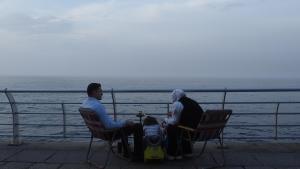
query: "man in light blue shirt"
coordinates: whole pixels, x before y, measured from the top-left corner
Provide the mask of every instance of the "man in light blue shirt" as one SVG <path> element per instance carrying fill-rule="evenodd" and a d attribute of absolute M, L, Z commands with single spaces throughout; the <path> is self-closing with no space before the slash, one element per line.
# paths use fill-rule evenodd
<path fill-rule="evenodd" d="M 120 121 L 115 121 L 110 117 L 106 111 L 105 107 L 103 105 L 99 100 L 101 100 L 102 95 L 102 91 L 94 91 L 95 93 L 91 95 L 85 100 L 83 102 L 81 106 L 83 108 L 87 108 L 91 109 L 96 112 L 99 119 L 106 129 L 112 129 L 125 127 L 127 125 L 132 125 L 132 122 L 128 121 L 118 120 Z"/>
<path fill-rule="evenodd" d="M 88 86 L 87 90 L 88 98 L 85 100 L 83 102 L 81 106 L 83 108 L 87 108 L 91 109 L 96 112 L 99 119 L 106 129 L 110 129 L 121 128 L 127 126 L 133 125 L 133 122 L 129 121 L 130 120 L 124 121 L 120 121 L 122 120 L 116 121 L 114 121 L 107 113 L 105 108 L 100 101 L 102 98 L 103 93 L 102 91 L 101 84 L 97 83 L 92 83 Z"/>
<path fill-rule="evenodd" d="M 138 124 L 136 124 L 129 120 L 124 120 L 126 121 L 120 120 L 116 121 L 111 118 L 108 114 L 105 108 L 101 102 L 103 93 L 102 91 L 101 84 L 99 83 L 92 83 L 88 85 L 87 89 L 88 99 L 84 100 L 81 106 L 83 108 L 88 108 L 92 110 L 96 113 L 98 117 L 100 122 L 103 124 L 106 129 L 123 129 L 126 135 L 134 134 L 134 153 L 138 155 L 140 152 L 140 146 L 142 143 L 142 126 Z M 123 147 L 126 148 L 124 145 L 128 144 L 128 138 L 124 138 L 122 139 Z M 126 155 L 128 154 L 128 150 L 124 149 L 125 156 Z"/>

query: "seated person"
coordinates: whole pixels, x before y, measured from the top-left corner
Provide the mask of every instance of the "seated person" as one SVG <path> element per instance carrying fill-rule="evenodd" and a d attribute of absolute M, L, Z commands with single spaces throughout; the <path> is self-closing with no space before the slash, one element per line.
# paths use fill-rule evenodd
<path fill-rule="evenodd" d="M 144 119 L 143 127 L 144 135 L 144 140 L 146 141 L 155 142 L 155 140 L 161 140 L 162 138 L 162 132 L 160 126 L 160 125 L 157 120 L 154 117 L 148 116 Z"/>
<path fill-rule="evenodd" d="M 173 111 L 170 113 L 168 113 L 168 118 L 165 119 L 165 123 L 167 124 L 167 134 L 168 146 L 167 151 L 168 155 L 168 159 L 172 160 L 175 159 L 180 159 L 182 158 L 181 154 L 182 154 L 187 157 L 192 155 L 192 148 L 189 142 L 185 140 L 181 140 L 181 148 L 177 147 L 177 143 L 180 131 L 177 127 L 177 125 L 181 125 L 186 126 L 192 128 L 196 128 L 200 120 L 203 113 L 202 109 L 197 102 L 187 97 L 183 90 L 179 89 L 175 89 L 172 93 Z M 181 150 L 183 152 L 178 152 Z"/>
<path fill-rule="evenodd" d="M 163 141 L 163 137 L 159 122 L 158 122 L 156 118 L 149 116 L 147 116 L 144 120 L 143 128 L 144 132 L 144 161 L 153 160 L 163 160 L 164 158 Z"/>
<path fill-rule="evenodd" d="M 123 129 L 123 130 L 127 136 L 133 133 L 134 135 L 134 154 L 137 155 L 142 153 L 142 148 L 140 143 L 142 142 L 142 129 L 141 125 L 137 124 L 135 124 L 131 121 L 128 120 L 124 121 L 121 120 L 115 121 L 108 115 L 105 108 L 101 102 L 102 97 L 103 93 L 102 91 L 101 84 L 99 83 L 90 83 L 87 88 L 87 92 L 88 98 L 84 101 L 83 102 L 81 106 L 83 108 L 88 108 L 94 111 L 98 114 L 97 115 L 99 119 L 106 129 Z M 124 150 L 124 155 L 128 157 L 129 150 L 126 149 L 128 144 L 128 137 L 124 138 L 122 138 L 122 142 Z"/>

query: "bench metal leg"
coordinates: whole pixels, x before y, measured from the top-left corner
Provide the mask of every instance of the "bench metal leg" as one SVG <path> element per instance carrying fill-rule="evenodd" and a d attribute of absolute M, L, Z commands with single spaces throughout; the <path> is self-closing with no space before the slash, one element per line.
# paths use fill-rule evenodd
<path fill-rule="evenodd" d="M 222 156 L 223 161 L 222 166 L 225 166 L 226 165 L 225 154 L 223 144 L 223 140 L 220 136 L 219 139 L 219 141 L 221 148 L 220 148 Z"/>
<path fill-rule="evenodd" d="M 104 164 L 100 166 L 97 163 L 90 161 L 89 157 L 90 155 L 93 139 L 93 136 L 91 136 L 91 140 L 90 140 L 88 152 L 86 157 L 87 159 L 88 164 L 92 165 L 99 169 L 105 169 L 108 163 L 110 155 L 110 151 L 111 152 L 113 148 L 112 147 L 113 141 L 109 141 L 108 144 L 108 148 L 104 163 Z M 114 133 L 112 140 L 114 139 L 115 135 Z"/>
<path fill-rule="evenodd" d="M 202 149 L 199 155 L 198 156 L 199 158 L 202 154 L 203 155 L 204 152 L 207 144 L 207 141 L 205 141 L 203 147 L 202 145 Z"/>
<path fill-rule="evenodd" d="M 226 166 L 226 164 L 224 148 L 222 148 L 223 141 L 222 141 L 221 137 L 217 138 L 219 139 L 219 141 L 221 148 L 220 149 L 222 157 L 223 162 L 219 165 L 219 164 L 216 166 L 214 166 L 206 168 L 204 169 L 214 169 Z M 202 150 L 204 151 L 204 147 Z"/>
<path fill-rule="evenodd" d="M 218 139 L 220 144 L 220 147 L 223 148 L 224 144 L 223 137 L 219 137 Z"/>
<path fill-rule="evenodd" d="M 110 141 L 108 141 L 108 148 L 106 156 L 104 163 L 104 165 L 100 167 L 97 168 L 101 169 L 105 169 L 109 161 L 110 153 L 113 152 L 113 143 L 115 139 L 117 133 L 115 132 L 114 132 L 112 137 Z"/>
<path fill-rule="evenodd" d="M 91 135 L 89 146 L 88 151 L 86 157 L 86 161 L 89 162 L 89 155 L 90 153 L 93 140 L 93 135 Z"/>
<path fill-rule="evenodd" d="M 110 155 L 110 153 L 112 150 L 112 142 L 107 143 L 109 144 L 108 147 L 109 145 L 109 150 L 108 148 L 107 153 L 105 161 L 103 166 L 99 168 L 104 169 L 105 169 L 108 163 Z"/>
<path fill-rule="evenodd" d="M 90 164 L 95 166 L 96 167 L 100 169 L 105 169 L 107 165 L 109 158 L 110 153 L 112 150 L 112 142 L 109 142 L 109 147 L 105 161 L 103 166 L 100 166 L 95 163 L 91 162 L 90 159 L 90 154 L 92 147 L 93 140 L 93 136 L 92 134 L 90 139 L 88 151 L 86 157 L 86 162 Z"/>
<path fill-rule="evenodd" d="M 195 160 L 203 155 L 204 152 L 207 144 L 207 142 L 206 140 L 203 144 L 202 148 L 199 154 L 197 155 L 195 155 L 195 158 L 194 156 L 192 160 L 193 160 L 194 167 L 197 169 L 199 168 L 198 165 L 197 165 Z"/>

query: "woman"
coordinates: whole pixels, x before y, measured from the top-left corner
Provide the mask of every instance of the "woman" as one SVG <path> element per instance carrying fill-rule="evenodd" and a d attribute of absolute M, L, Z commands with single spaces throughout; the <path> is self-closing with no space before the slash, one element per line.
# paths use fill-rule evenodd
<path fill-rule="evenodd" d="M 165 120 L 167 124 L 167 140 L 168 146 L 167 151 L 168 155 L 168 159 L 172 160 L 177 159 L 181 159 L 183 155 L 187 157 L 193 156 L 192 155 L 192 148 L 189 142 L 183 139 L 181 140 L 178 140 L 179 138 L 180 129 L 176 126 L 181 125 L 186 126 L 192 128 L 196 128 L 199 122 L 203 112 L 202 108 L 201 108 L 197 102 L 192 99 L 188 98 L 182 89 L 175 89 L 172 93 L 172 98 L 173 106 L 172 104 L 173 110 L 172 112 L 168 114 L 168 118 L 165 119 Z M 178 145 L 178 141 L 181 141 L 181 145 Z M 182 147 L 177 147 L 180 146 Z"/>

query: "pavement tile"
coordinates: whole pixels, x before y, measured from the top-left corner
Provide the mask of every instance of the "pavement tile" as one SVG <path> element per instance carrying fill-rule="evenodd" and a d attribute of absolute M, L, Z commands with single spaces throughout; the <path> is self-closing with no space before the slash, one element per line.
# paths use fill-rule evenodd
<path fill-rule="evenodd" d="M 199 169 L 195 166 L 185 166 L 181 169 Z"/>
<path fill-rule="evenodd" d="M 92 169 L 96 168 L 85 163 L 85 159 L 87 148 L 87 143 L 54 143 L 56 144 L 51 143 L 37 143 L 23 144 L 19 146 L 8 146 L 0 143 L 0 169 L 24 169 L 69 169 L 86 169 L 88 168 Z M 227 143 L 228 149 L 225 149 L 226 162 L 227 162 L 225 169 L 229 168 L 232 169 L 300 169 L 300 144 L 296 144 L 292 143 L 288 144 L 284 143 L 256 143 Z M 216 166 L 223 161 L 220 150 L 216 148 L 218 144 L 212 143 L 207 148 L 205 152 L 201 157 L 192 159 L 185 159 L 177 161 L 166 161 L 158 163 L 129 162 L 112 154 L 110 156 L 110 160 L 106 169 L 178 169 L 198 169 Z M 93 151 L 91 155 L 93 162 L 99 164 L 103 163 L 106 156 L 104 152 L 105 147 L 100 144 L 95 144 Z M 195 148 L 195 152 L 199 152 L 200 146 L 203 145 L 199 143 Z"/>
<path fill-rule="evenodd" d="M 289 143 L 279 143 L 280 146 L 278 147 L 283 147 L 284 148 L 289 152 L 300 152 L 300 143 L 291 143 L 293 144 Z"/>
<path fill-rule="evenodd" d="M 43 151 L 35 150 L 25 150 L 23 151 L 18 153 L 14 155 L 5 161 L 25 162 L 43 162 L 54 153 L 54 151 L 48 150 Z"/>
<path fill-rule="evenodd" d="M 177 162 L 173 161 L 173 163 L 165 162 L 146 162 L 148 163 L 140 162 L 133 162 L 129 163 L 127 166 L 123 166 L 120 168 L 125 169 L 137 169 L 141 168 L 150 169 L 182 169 L 183 167 L 183 163 L 181 162 Z"/>
<path fill-rule="evenodd" d="M 86 156 L 86 153 L 82 151 L 56 151 L 55 154 L 48 159 L 47 158 L 47 162 L 52 163 L 83 163 L 87 160 L 85 160 Z"/>
<path fill-rule="evenodd" d="M 7 144 L 2 144 L 4 143 L 0 144 L 0 150 L 7 149 L 18 149 L 18 150 L 26 148 L 28 144 L 13 145 Z"/>
<path fill-rule="evenodd" d="M 280 167 L 284 168 L 289 167 L 299 167 L 300 165 L 300 153 L 258 153 L 254 155 L 256 155 L 256 159 L 257 159 L 265 166 L 276 167 L 280 168 Z"/>
<path fill-rule="evenodd" d="M 227 166 L 225 167 L 218 167 L 218 169 L 245 169 L 241 166 L 242 167 L 232 166 Z"/>
<path fill-rule="evenodd" d="M 15 149 L 8 148 L 6 149 L 0 149 L 0 153 L 1 151 L 0 156 L 0 161 L 3 161 L 7 159 L 18 152 L 22 150 L 17 149 L 13 148 Z"/>
<path fill-rule="evenodd" d="M 121 166 L 108 166 L 104 169 L 121 169 Z"/>
<path fill-rule="evenodd" d="M 243 168 L 248 169 L 275 169 L 271 167 L 257 166 L 248 166 L 250 167 L 246 166 Z"/>
<path fill-rule="evenodd" d="M 291 151 L 284 146 L 280 146 L 282 145 L 279 143 L 265 144 L 267 143 L 263 144 L 260 144 L 256 143 L 256 145 L 255 145 L 258 153 L 259 152 L 267 153 L 274 152 L 289 152 Z"/>
<path fill-rule="evenodd" d="M 0 169 L 27 169 L 33 164 L 31 163 L 16 162 L 10 162 L 2 166 L 0 166 Z"/>
<path fill-rule="evenodd" d="M 127 166 L 122 166 L 121 169 L 154 169 L 156 168 L 150 165 L 140 164 L 132 164 Z"/>
<path fill-rule="evenodd" d="M 31 168 L 28 169 L 58 169 L 60 165 L 61 164 L 54 164 L 50 163 L 52 164 L 48 163 L 37 163 L 35 164 L 29 167 Z"/>
<path fill-rule="evenodd" d="M 195 157 L 192 159 L 188 159 L 190 160 L 186 163 L 184 164 L 195 165 L 199 167 L 200 165 L 200 167 L 203 166 L 213 166 L 217 164 L 215 160 L 214 159 L 214 158 L 211 153 L 205 153 L 199 157 Z"/>
<path fill-rule="evenodd" d="M 64 164 L 58 169 L 96 169 L 96 167 L 92 166 L 93 165 L 83 164 Z M 106 169 L 108 169 L 107 167 Z"/>
<path fill-rule="evenodd" d="M 225 152 L 225 157 L 226 165 L 239 166 L 245 165 L 246 166 L 262 166 L 262 163 L 256 159 L 256 157 L 254 153 L 242 152 L 237 152 L 239 153 L 233 152 Z M 215 158 L 218 163 L 218 164 L 222 164 L 223 162 L 222 154 L 220 152 L 218 153 L 213 153 L 214 158 Z"/>

